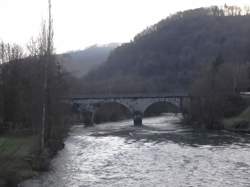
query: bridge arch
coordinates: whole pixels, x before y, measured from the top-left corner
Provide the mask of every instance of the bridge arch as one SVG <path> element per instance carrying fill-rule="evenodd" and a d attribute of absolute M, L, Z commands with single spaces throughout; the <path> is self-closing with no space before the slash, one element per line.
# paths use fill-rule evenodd
<path fill-rule="evenodd" d="M 99 103 L 99 105 L 93 113 L 93 122 L 98 123 L 108 121 L 115 121 L 127 118 L 132 116 L 132 112 L 130 108 L 125 104 L 120 102 L 114 101 L 107 101 L 105 102 Z"/>
<path fill-rule="evenodd" d="M 145 111 L 151 106 L 156 103 L 167 103 L 172 105 L 176 107 L 177 108 L 181 108 L 182 102 L 180 99 L 172 98 L 154 98 L 150 99 L 145 99 L 144 101 L 142 100 L 139 105 L 139 109 L 138 109 L 143 115 Z M 136 105 L 135 108 L 137 108 Z"/>
<path fill-rule="evenodd" d="M 176 106 L 178 105 L 171 103 L 173 102 L 165 101 L 157 101 L 153 102 L 146 107 L 143 114 L 145 115 L 143 116 L 150 116 L 163 113 L 176 113 L 180 112 L 180 106 Z"/>

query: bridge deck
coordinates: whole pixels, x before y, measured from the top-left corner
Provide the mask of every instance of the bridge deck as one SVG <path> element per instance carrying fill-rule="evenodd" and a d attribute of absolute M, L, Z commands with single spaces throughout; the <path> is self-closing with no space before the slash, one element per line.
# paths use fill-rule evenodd
<path fill-rule="evenodd" d="M 189 97 L 189 95 L 187 94 L 168 94 L 146 95 L 141 95 L 137 94 L 139 95 L 107 95 L 103 96 L 97 95 L 87 95 L 79 96 L 69 97 L 70 99 L 75 100 L 86 100 L 93 99 L 97 100 L 110 99 L 142 99 L 163 98 L 180 98 Z"/>

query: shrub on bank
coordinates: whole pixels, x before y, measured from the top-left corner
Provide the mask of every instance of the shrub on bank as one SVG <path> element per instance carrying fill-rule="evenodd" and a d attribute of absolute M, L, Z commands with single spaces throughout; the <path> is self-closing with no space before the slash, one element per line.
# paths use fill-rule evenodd
<path fill-rule="evenodd" d="M 248 108 L 243 111 L 240 115 L 230 118 L 224 119 L 223 122 L 224 128 L 230 130 L 244 132 L 250 132 L 250 105 Z"/>

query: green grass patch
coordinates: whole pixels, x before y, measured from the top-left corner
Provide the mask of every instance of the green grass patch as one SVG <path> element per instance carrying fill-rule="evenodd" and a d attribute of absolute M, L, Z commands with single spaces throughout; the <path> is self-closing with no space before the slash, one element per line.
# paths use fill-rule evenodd
<path fill-rule="evenodd" d="M 0 158 L 3 157 L 23 157 L 29 155 L 32 151 L 34 147 L 34 138 L 33 136 L 23 137 L 7 136 L 3 136 L 5 137 L 0 137 Z"/>
<path fill-rule="evenodd" d="M 0 169 L 0 179 L 9 180 L 20 181 L 24 179 L 28 178 L 34 175 L 35 172 L 32 169 L 32 167 L 30 161 L 31 157 L 34 152 L 36 148 L 37 137 L 33 136 L 19 136 L 11 135 L 9 136 L 5 135 L 1 137 L 0 138 L 0 164 L 1 162 Z"/>

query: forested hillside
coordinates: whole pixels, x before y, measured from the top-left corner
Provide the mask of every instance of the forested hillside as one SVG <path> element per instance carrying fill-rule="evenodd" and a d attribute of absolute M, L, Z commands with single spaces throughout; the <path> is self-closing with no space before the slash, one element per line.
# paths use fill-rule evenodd
<path fill-rule="evenodd" d="M 192 81 L 198 76 L 199 69 L 203 66 L 212 62 L 219 56 L 223 59 L 223 63 L 236 65 L 247 64 L 250 60 L 250 17 L 248 9 L 241 9 L 238 7 L 226 6 L 222 8 L 214 7 L 196 9 L 177 13 L 148 28 L 134 37 L 134 41 L 122 45 L 113 51 L 106 62 L 99 68 L 89 73 L 82 82 L 82 92 L 95 93 L 109 93 L 154 92 L 179 92 L 188 90 Z"/>
<path fill-rule="evenodd" d="M 66 70 L 74 76 L 76 77 L 80 77 L 87 74 L 90 70 L 92 70 L 97 67 L 101 64 L 106 61 L 111 51 L 115 49 L 119 44 L 115 43 L 110 43 L 110 44 L 98 46 L 99 45 L 94 45 L 85 49 L 86 50 L 81 50 L 65 53 L 57 56 L 59 57 L 61 63 L 65 69 Z"/>

